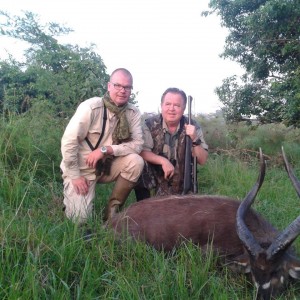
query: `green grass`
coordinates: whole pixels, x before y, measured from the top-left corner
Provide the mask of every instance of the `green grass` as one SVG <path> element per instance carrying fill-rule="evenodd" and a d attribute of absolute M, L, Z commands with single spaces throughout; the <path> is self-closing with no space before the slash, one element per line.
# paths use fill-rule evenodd
<path fill-rule="evenodd" d="M 163 299 L 254 299 L 255 289 L 245 276 L 232 273 L 229 269 L 219 266 L 217 258 L 209 251 L 204 254 L 194 245 L 186 243 L 175 252 L 169 254 L 156 251 L 150 246 L 127 239 L 117 242 L 111 232 L 103 229 L 101 220 L 104 207 L 113 185 L 98 185 L 93 216 L 89 220 L 88 225 L 96 235 L 89 242 L 83 239 L 83 229 L 65 219 L 62 209 L 62 184 L 59 173 L 60 153 L 60 140 L 65 122 L 53 121 L 47 112 L 41 112 L 38 119 L 31 116 L 8 120 L 0 123 L 0 299 Z M 233 151 L 226 153 L 211 153 L 208 163 L 198 169 L 199 193 L 224 195 L 242 199 L 256 181 L 259 170 L 259 160 L 255 157 L 244 159 L 230 154 L 237 153 Z M 280 160 L 276 157 L 268 165 L 265 181 L 257 197 L 254 207 L 277 227 L 282 229 L 300 214 L 299 199 L 295 192 Z M 300 168 L 297 151 L 285 140 L 287 153 L 293 163 L 296 173 L 300 178 Z M 278 299 L 300 299 L 300 283 L 295 283 Z M 132 192 L 126 205 L 135 201 Z M 294 245 L 300 254 L 300 247 L 298 239 Z"/>

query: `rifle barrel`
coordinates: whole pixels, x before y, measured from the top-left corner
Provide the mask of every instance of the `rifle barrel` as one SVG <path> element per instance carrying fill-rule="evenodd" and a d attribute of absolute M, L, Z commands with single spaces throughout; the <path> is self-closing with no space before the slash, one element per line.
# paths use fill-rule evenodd
<path fill-rule="evenodd" d="M 194 190 L 193 185 L 193 170 L 192 165 L 193 167 L 192 156 L 192 141 L 190 137 L 186 136 L 185 156 L 184 176 L 183 190 L 183 194 L 187 194 L 189 191 L 193 191 Z M 191 107 L 192 99 L 194 99 L 190 96 L 188 96 L 188 123 L 191 124 Z"/>

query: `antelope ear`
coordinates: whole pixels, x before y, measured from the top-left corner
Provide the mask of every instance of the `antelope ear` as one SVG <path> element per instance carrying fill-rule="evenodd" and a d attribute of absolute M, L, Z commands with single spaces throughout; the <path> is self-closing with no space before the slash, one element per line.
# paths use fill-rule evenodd
<path fill-rule="evenodd" d="M 251 269 L 249 257 L 250 256 L 246 254 L 242 254 L 242 255 L 236 257 L 231 261 L 228 264 L 228 265 L 234 272 L 245 273 L 250 273 Z"/>
<path fill-rule="evenodd" d="M 300 260 L 292 256 L 290 256 L 286 266 L 288 270 L 289 275 L 293 278 L 296 279 L 300 279 Z"/>

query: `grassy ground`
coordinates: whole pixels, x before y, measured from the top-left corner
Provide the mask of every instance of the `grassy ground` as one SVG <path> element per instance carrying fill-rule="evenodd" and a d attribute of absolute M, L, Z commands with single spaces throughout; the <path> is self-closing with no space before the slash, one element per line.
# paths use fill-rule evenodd
<path fill-rule="evenodd" d="M 43 122 L 48 115 L 44 113 L 40 120 L 25 117 L 11 123 L 5 121 L 0 126 L 0 299 L 167 299 L 254 299 L 255 289 L 245 276 L 233 274 L 230 270 L 218 266 L 216 257 L 210 254 L 200 255 L 200 249 L 190 244 L 183 245 L 177 252 L 167 254 L 153 250 L 150 246 L 126 240 L 120 242 L 115 240 L 112 234 L 101 227 L 102 210 L 111 191 L 112 185 L 98 185 L 93 217 L 89 221 L 89 226 L 95 234 L 91 240 L 87 241 L 83 238 L 83 229 L 65 219 L 62 210 L 62 189 L 59 171 L 59 141 L 65 124 L 55 123 L 49 116 L 49 122 Z M 258 176 L 259 162 L 255 157 L 245 160 L 226 154 L 211 153 L 208 163 L 199 169 L 199 194 L 220 194 L 242 199 L 251 188 Z M 277 227 L 283 229 L 300 214 L 299 199 L 290 182 L 282 164 L 277 160 L 268 162 L 266 178 L 256 200 L 254 207 Z M 294 283 L 279 299 L 300 299 L 300 283 Z M 300 163 L 294 165 L 296 173 L 300 178 Z M 134 196 L 130 195 L 127 205 L 134 201 Z M 299 254 L 300 248 L 298 239 L 295 244 Z"/>

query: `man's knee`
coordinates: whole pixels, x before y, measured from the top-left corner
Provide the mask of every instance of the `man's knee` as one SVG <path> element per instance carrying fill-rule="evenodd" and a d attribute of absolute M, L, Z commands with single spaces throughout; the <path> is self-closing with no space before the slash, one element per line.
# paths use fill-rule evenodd
<path fill-rule="evenodd" d="M 134 160 L 135 165 L 137 169 L 140 173 L 143 171 L 144 165 L 144 159 L 139 155 L 135 155 Z"/>
<path fill-rule="evenodd" d="M 91 185 L 88 195 L 78 195 L 75 190 L 71 182 L 67 180 L 64 182 L 64 201 L 63 201 L 65 209 L 64 210 L 66 217 L 74 222 L 84 223 L 90 215 L 92 211 L 94 194 L 93 188 Z"/>
<path fill-rule="evenodd" d="M 128 158 L 127 159 L 127 167 L 125 168 L 126 172 L 124 173 L 130 174 L 130 178 L 124 174 L 121 174 L 122 177 L 131 181 L 136 182 L 140 176 L 143 170 L 144 166 L 144 161 L 142 157 L 140 155 L 136 154 L 130 154 Z"/>

